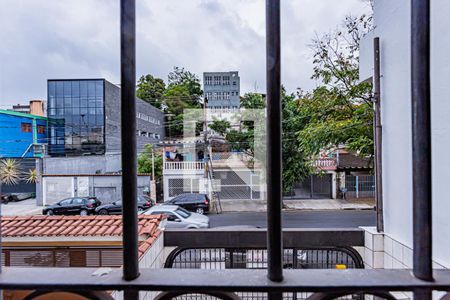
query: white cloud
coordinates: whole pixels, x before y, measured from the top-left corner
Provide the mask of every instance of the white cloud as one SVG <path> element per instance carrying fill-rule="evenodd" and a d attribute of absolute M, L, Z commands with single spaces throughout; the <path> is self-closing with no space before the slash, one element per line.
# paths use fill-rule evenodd
<path fill-rule="evenodd" d="M 50 78 L 88 78 L 104 77 L 113 82 L 119 82 L 119 0 L 2 0 L 0 12 L 0 107 L 37 98 L 46 99 L 46 80 Z M 239 70 L 241 77 L 242 93 L 255 90 L 265 91 L 265 0 L 139 0 L 137 10 L 137 74 L 151 73 L 166 80 L 167 73 L 175 66 L 185 67 L 201 76 L 202 71 L 229 70 Z M 341 23 L 346 14 L 358 15 L 368 10 L 367 5 L 358 0 L 282 0 L 282 81 L 291 92 L 298 87 L 309 89 L 315 86 L 309 78 L 312 72 L 311 55 L 308 45 L 315 34 L 329 31 Z"/>

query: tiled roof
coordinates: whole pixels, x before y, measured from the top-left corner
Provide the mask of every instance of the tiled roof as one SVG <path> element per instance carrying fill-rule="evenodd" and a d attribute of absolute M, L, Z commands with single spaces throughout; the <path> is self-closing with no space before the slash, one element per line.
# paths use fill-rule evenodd
<path fill-rule="evenodd" d="M 344 153 L 339 155 L 338 164 L 337 168 L 340 169 L 371 169 L 371 159 L 366 157 L 361 157 L 351 153 Z"/>
<path fill-rule="evenodd" d="M 11 217 L 1 217 L 1 233 L 2 237 L 54 237 L 69 236 L 73 237 L 90 236 L 122 236 L 122 216 L 15 216 Z M 144 235 L 151 237 L 159 235 L 158 228 L 159 224 L 162 219 L 161 215 L 139 215 L 139 235 Z"/>

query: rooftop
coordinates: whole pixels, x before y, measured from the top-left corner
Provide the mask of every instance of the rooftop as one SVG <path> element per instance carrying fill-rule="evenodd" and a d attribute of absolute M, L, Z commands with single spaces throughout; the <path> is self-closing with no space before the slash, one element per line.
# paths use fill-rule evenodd
<path fill-rule="evenodd" d="M 0 114 L 13 115 L 11 116 L 24 117 L 34 119 L 46 120 L 47 122 L 48 118 L 47 117 L 43 117 L 41 116 L 35 115 L 19 112 L 14 111 L 10 110 L 0 109 Z"/>
<path fill-rule="evenodd" d="M 338 160 L 337 169 L 341 169 L 345 170 L 352 169 L 360 169 L 364 170 L 371 169 L 371 159 L 367 157 L 363 157 L 350 153 L 341 153 Z"/>
<path fill-rule="evenodd" d="M 66 237 L 99 236 L 122 236 L 122 216 L 12 216 L 1 218 L 2 237 L 58 237 L 62 236 Z M 162 219 L 161 215 L 139 215 L 139 235 L 157 236 L 159 231 L 159 224 Z"/>

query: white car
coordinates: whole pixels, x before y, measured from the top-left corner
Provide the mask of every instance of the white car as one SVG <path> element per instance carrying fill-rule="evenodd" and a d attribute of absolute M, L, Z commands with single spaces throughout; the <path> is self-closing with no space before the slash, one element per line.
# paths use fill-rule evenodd
<path fill-rule="evenodd" d="M 167 216 L 165 228 L 181 228 L 188 229 L 209 228 L 209 217 L 204 215 L 188 211 L 176 205 L 156 205 L 147 210 L 142 214 L 151 215 L 161 214 Z"/>

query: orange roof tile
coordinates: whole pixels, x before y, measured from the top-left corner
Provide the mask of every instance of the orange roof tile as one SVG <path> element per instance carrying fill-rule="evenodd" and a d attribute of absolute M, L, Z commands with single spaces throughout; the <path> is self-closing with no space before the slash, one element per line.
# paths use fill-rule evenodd
<path fill-rule="evenodd" d="M 139 251 L 139 257 L 142 257 L 147 250 L 151 247 L 153 243 L 159 236 L 161 232 L 157 227 L 153 227 L 156 229 L 152 232 L 151 236 L 144 241 L 140 243 L 138 251 Z"/>
<path fill-rule="evenodd" d="M 1 218 L 1 235 L 4 237 L 36 237 L 41 236 L 45 237 L 58 236 L 122 236 L 122 216 L 24 216 L 7 216 Z M 159 233 L 158 226 L 163 217 L 159 215 L 139 215 L 139 235 L 144 234 L 150 236 L 144 243 L 149 246 L 140 245 L 148 248 Z"/>

